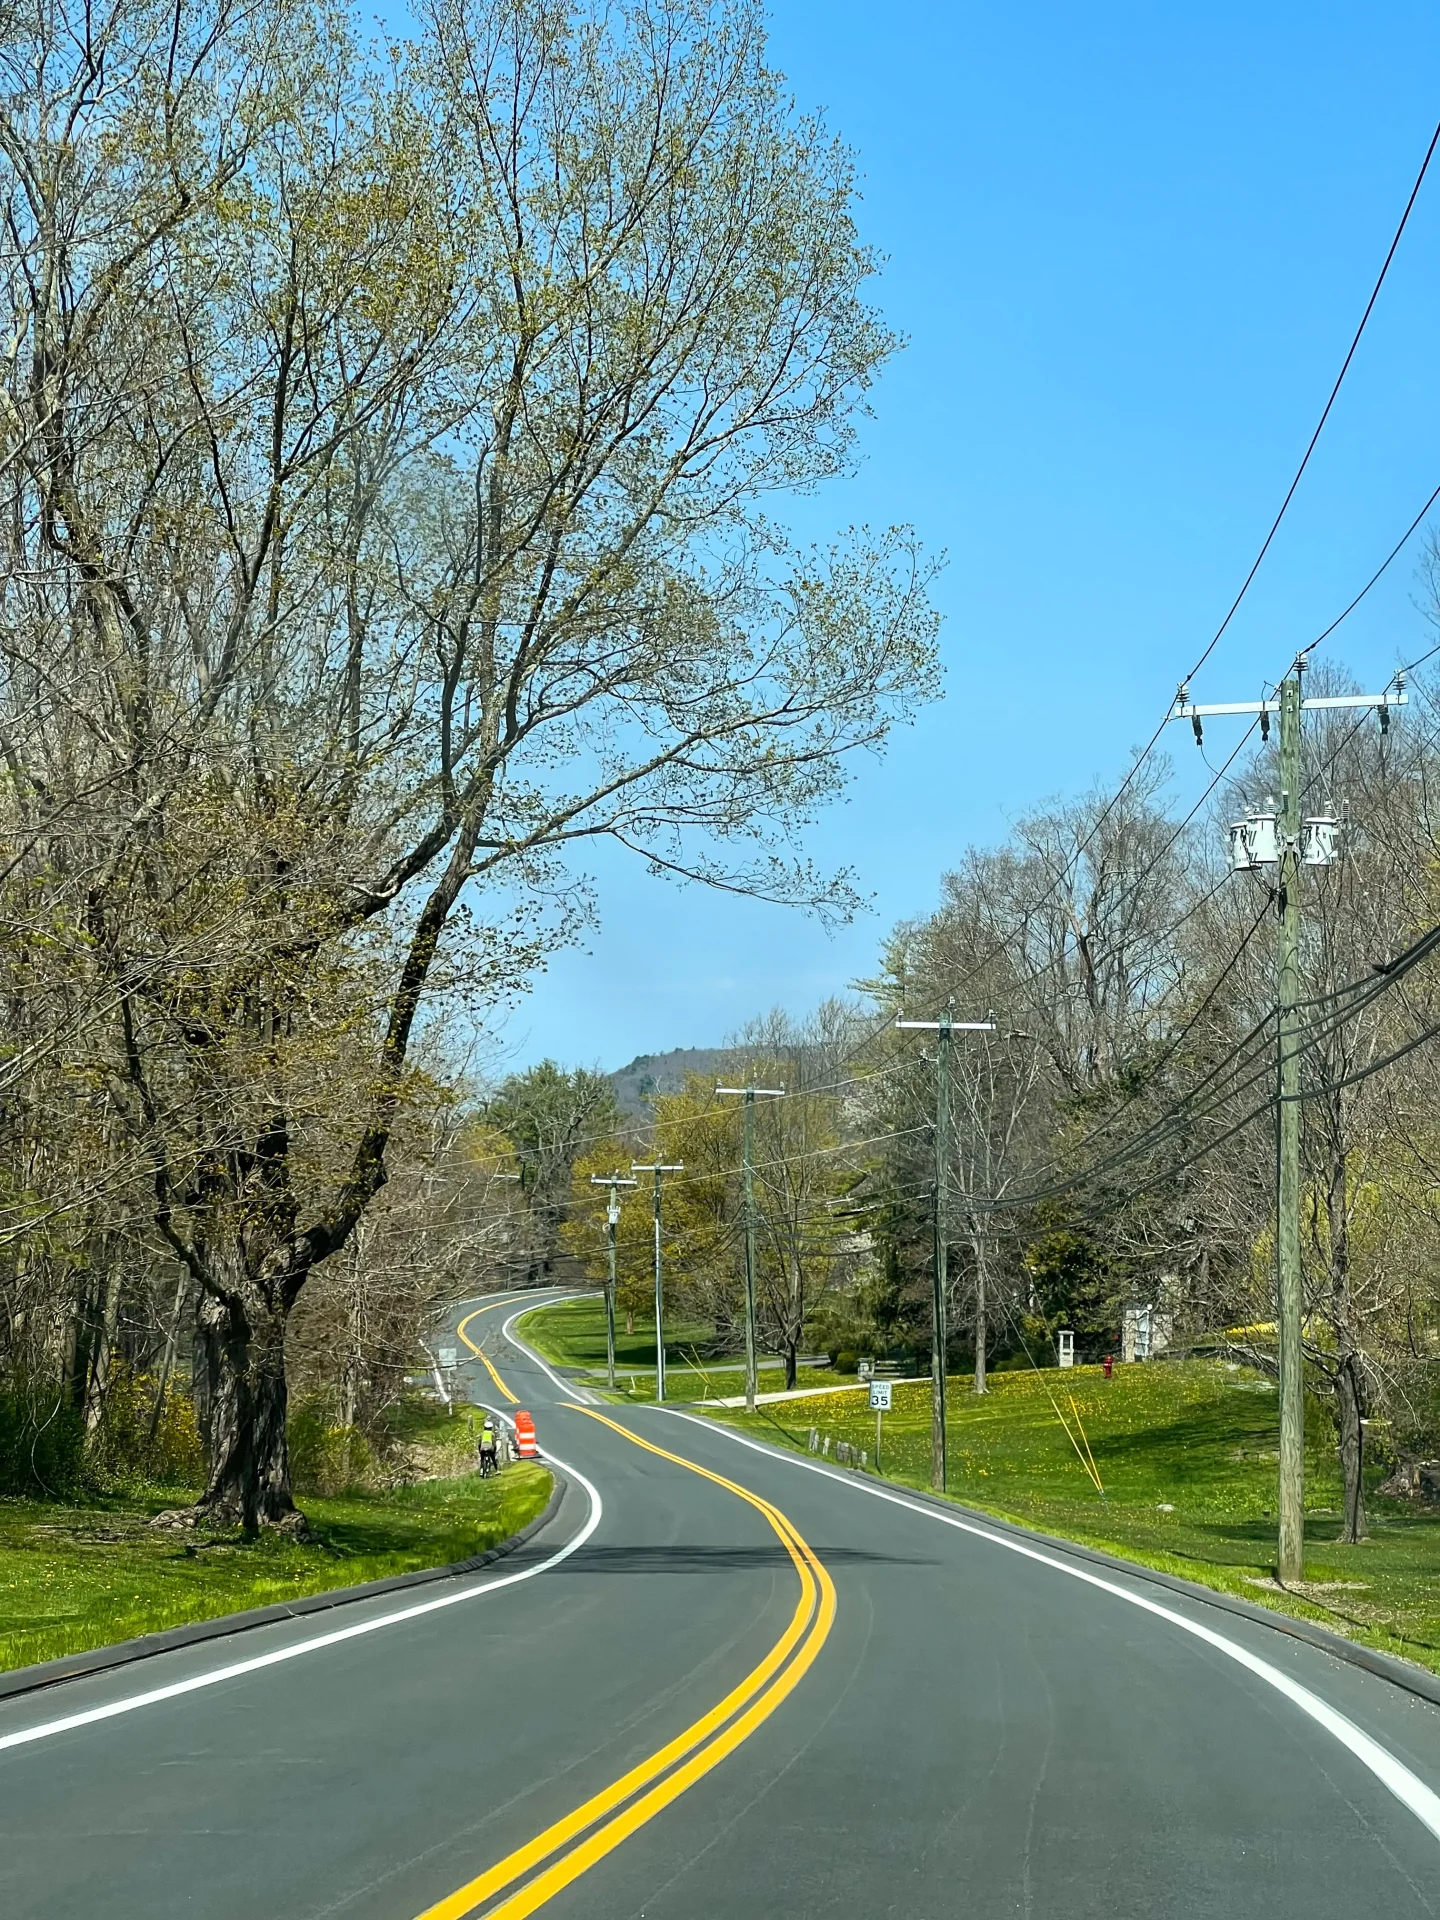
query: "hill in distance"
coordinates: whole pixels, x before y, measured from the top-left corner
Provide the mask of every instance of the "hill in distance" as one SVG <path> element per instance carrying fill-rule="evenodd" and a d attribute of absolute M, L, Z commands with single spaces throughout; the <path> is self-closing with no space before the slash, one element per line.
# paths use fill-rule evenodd
<path fill-rule="evenodd" d="M 712 1077 L 719 1073 L 730 1055 L 722 1048 L 676 1048 L 663 1053 L 642 1055 L 607 1076 L 623 1113 L 639 1117 L 647 1115 L 647 1099 L 651 1094 L 676 1092 L 682 1089 L 687 1075 L 696 1074 Z"/>

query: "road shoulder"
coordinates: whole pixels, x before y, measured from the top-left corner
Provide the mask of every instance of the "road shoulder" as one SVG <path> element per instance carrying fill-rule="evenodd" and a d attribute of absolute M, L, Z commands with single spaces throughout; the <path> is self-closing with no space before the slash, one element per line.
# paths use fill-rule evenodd
<path fill-rule="evenodd" d="M 549 1465 L 552 1484 L 542 1512 L 513 1535 L 464 1561 L 400 1574 L 349 1587 L 328 1590 L 283 1602 L 226 1614 L 0 1674 L 0 1700 L 100 1674 L 187 1647 L 422 1586 L 472 1575 L 528 1546 L 556 1522 L 568 1485 L 564 1473 Z"/>

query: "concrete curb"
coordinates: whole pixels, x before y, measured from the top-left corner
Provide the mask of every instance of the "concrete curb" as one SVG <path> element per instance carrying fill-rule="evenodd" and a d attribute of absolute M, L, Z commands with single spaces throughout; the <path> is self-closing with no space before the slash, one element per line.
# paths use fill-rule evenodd
<path fill-rule="evenodd" d="M 1279 1612 L 1215 1588 L 1001 1518 L 946 1497 L 870 1474 L 823 1465 L 829 1477 L 843 1481 L 857 1478 L 895 1491 L 940 1513 L 959 1514 L 978 1525 L 1135 1578 L 1295 1638 L 1440 1707 L 1440 1676 L 1418 1665 L 1367 1647 L 1320 1625 Z M 780 1448 L 772 1442 L 757 1441 L 783 1460 L 801 1451 Z"/>
<path fill-rule="evenodd" d="M 569 1482 L 553 1464 L 542 1461 L 554 1477 L 551 1494 L 542 1513 L 516 1534 L 464 1562 L 392 1576 L 353 1587 L 335 1589 L 285 1602 L 225 1615 L 0 1674 L 0 1700 L 116 1669 L 166 1652 L 439 1581 L 473 1574 L 520 1549 L 549 1525 L 556 1516 Z"/>

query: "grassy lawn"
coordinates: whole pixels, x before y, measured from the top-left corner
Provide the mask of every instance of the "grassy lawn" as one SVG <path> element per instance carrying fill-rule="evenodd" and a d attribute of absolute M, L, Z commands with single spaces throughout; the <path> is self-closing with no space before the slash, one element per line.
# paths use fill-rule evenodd
<path fill-rule="evenodd" d="M 389 1492 L 300 1499 L 319 1540 L 307 1547 L 265 1536 L 249 1542 L 239 1536 L 189 1537 L 154 1532 L 146 1525 L 151 1514 L 186 1497 L 171 1489 L 148 1500 L 116 1500 L 78 1508 L 0 1499 L 0 1669 L 10 1669 L 207 1618 L 469 1558 L 517 1532 L 543 1510 L 552 1483 L 545 1469 L 521 1462 L 484 1484 L 475 1476 L 431 1480 Z"/>
<path fill-rule="evenodd" d="M 603 1296 L 595 1294 L 535 1309 L 517 1323 L 517 1330 L 553 1365 L 575 1368 L 604 1367 L 606 1360 L 606 1334 Z M 617 1367 L 654 1367 L 656 1359 L 653 1317 L 647 1322 L 637 1317 L 634 1333 L 626 1334 L 624 1313 L 617 1313 L 616 1336 Z M 707 1324 L 683 1322 L 666 1328 L 667 1356 L 673 1356 L 677 1347 L 702 1346 L 713 1337 L 713 1328 Z"/>
<path fill-rule="evenodd" d="M 677 1356 L 667 1343 L 666 1401 L 692 1401 L 741 1395 L 745 1389 L 743 1372 L 716 1370 L 716 1362 Z M 654 1398 L 654 1375 L 635 1375 L 633 1388 L 617 1360 L 617 1376 L 624 1399 L 635 1402 L 651 1402 Z M 785 1384 L 783 1364 L 764 1361 L 757 1365 L 757 1391 L 762 1394 L 783 1391 Z M 798 1389 L 820 1388 L 833 1389 L 838 1379 L 832 1369 L 798 1368 L 796 1383 Z M 787 1408 L 776 1409 L 790 1417 Z"/>
<path fill-rule="evenodd" d="M 517 1331 L 553 1365 L 575 1368 L 605 1368 L 606 1346 L 603 1298 L 597 1295 L 532 1310 L 517 1323 Z M 743 1373 L 736 1370 L 738 1359 L 719 1361 L 703 1357 L 703 1348 L 714 1336 L 710 1324 L 680 1322 L 666 1329 L 667 1399 L 681 1402 L 743 1393 Z M 635 1333 L 626 1335 L 623 1316 L 618 1316 L 616 1334 L 617 1385 L 626 1400 L 653 1402 L 656 1351 L 653 1326 L 636 1325 Z M 785 1386 L 783 1364 L 763 1360 L 757 1369 L 759 1392 L 780 1391 Z M 836 1384 L 833 1370 L 800 1368 L 797 1377 L 797 1387 L 827 1387 Z M 633 1388 L 628 1368 L 651 1370 L 635 1373 Z"/>
<path fill-rule="evenodd" d="M 1306 1585 L 1301 1598 L 1272 1588 L 1277 1427 L 1277 1396 L 1255 1377 L 1218 1363 L 1188 1362 L 1118 1367 L 1108 1383 L 1097 1368 L 992 1374 L 990 1394 L 977 1400 L 966 1376 L 950 1381 L 950 1493 L 960 1501 L 1316 1621 L 1385 1651 L 1404 1655 L 1440 1671 L 1440 1515 L 1372 1498 L 1372 1539 L 1356 1547 L 1339 1547 L 1339 1482 L 1328 1416 L 1312 1405 L 1308 1432 Z M 866 1450 L 873 1470 L 875 1417 L 854 1394 L 803 1400 L 756 1413 L 717 1415 L 759 1435 L 806 1448 L 810 1429 Z M 894 1411 L 885 1417 L 882 1464 L 886 1478 L 921 1488 L 929 1485 L 930 1389 L 917 1385 L 894 1389 Z M 1053 1392 L 1073 1431 L 1072 1396 L 1104 1489 L 1103 1498 L 1082 1466 L 1050 1402 Z"/>

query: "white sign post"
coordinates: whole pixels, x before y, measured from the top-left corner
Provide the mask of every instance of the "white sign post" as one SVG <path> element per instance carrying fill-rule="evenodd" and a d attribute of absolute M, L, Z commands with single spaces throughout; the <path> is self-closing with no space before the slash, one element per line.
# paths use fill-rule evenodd
<path fill-rule="evenodd" d="M 869 1386 L 869 1404 L 876 1416 L 875 1464 L 877 1474 L 881 1472 L 881 1448 L 883 1413 L 891 1409 L 892 1382 L 871 1379 Z"/>
<path fill-rule="evenodd" d="M 441 1346 L 438 1350 L 439 1361 L 442 1368 L 448 1371 L 453 1369 L 457 1366 L 458 1358 L 458 1349 L 452 1346 Z"/>

